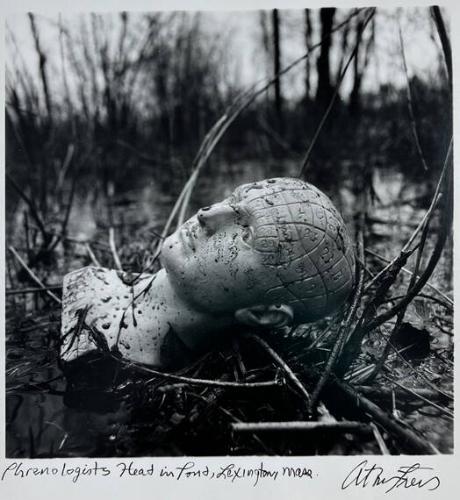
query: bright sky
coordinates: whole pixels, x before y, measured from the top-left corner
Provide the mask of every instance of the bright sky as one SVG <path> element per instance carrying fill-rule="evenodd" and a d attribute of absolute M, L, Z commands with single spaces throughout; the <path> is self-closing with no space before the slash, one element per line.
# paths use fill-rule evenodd
<path fill-rule="evenodd" d="M 375 90 L 383 83 L 392 83 L 397 86 L 404 85 L 404 75 L 401 68 L 401 60 L 398 33 L 398 18 L 401 23 L 404 36 L 409 72 L 425 77 L 431 75 L 434 79 L 438 78 L 439 43 L 427 8 L 399 10 L 379 10 L 376 19 L 376 44 L 363 85 L 364 90 Z M 260 20 L 260 10 L 247 12 L 203 12 L 203 29 L 210 34 L 217 34 L 225 37 L 229 58 L 241 83 L 245 88 L 266 75 L 268 69 L 266 56 L 262 48 L 262 34 Z M 7 20 L 8 27 L 14 34 L 17 43 L 17 50 L 11 43 L 7 43 L 7 67 L 12 68 L 19 62 L 18 49 L 26 65 L 34 78 L 38 78 L 38 64 L 30 29 L 29 21 L 25 15 L 14 15 Z M 280 11 L 281 27 L 281 47 L 284 66 L 305 52 L 304 37 L 304 12 L 300 10 Z M 36 16 L 43 46 L 54 74 L 59 71 L 60 63 L 57 23 L 58 19 L 57 15 L 53 17 Z M 304 64 L 302 63 L 283 79 L 284 94 L 293 97 L 300 97 L 304 90 Z M 335 49 L 332 53 L 332 72 L 336 72 L 338 53 L 337 46 L 340 42 L 340 33 L 335 34 Z M 77 27 L 79 22 L 78 14 L 67 15 L 63 19 L 70 26 Z M 107 14 L 113 23 L 113 29 L 116 34 L 120 26 L 117 14 Z M 62 78 L 52 79 L 53 91 L 62 92 Z M 344 95 L 348 94 L 351 84 L 350 73 L 342 84 Z M 350 11 L 341 9 L 336 15 L 336 24 L 346 17 Z M 319 39 L 318 27 L 316 22 L 313 42 Z M 314 10 L 312 16 L 315 22 L 318 14 Z M 141 14 L 131 14 L 134 20 Z"/>

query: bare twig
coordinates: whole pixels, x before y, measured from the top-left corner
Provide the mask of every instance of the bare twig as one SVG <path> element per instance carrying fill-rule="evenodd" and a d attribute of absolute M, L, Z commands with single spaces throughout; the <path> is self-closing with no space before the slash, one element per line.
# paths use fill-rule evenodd
<path fill-rule="evenodd" d="M 370 321 L 366 328 L 369 331 L 386 322 L 411 302 L 423 288 L 427 282 L 435 268 L 441 255 L 451 227 L 452 217 L 452 170 L 447 168 L 452 152 L 452 140 L 451 138 L 443 169 L 437 191 L 441 188 L 441 183 L 445 180 L 446 187 L 445 206 L 442 215 L 441 226 L 435 246 L 425 269 L 421 274 L 418 280 L 409 290 L 406 297 L 389 310 L 384 312 Z M 436 192 L 434 198 L 438 198 Z M 447 173 L 447 177 L 443 176 Z"/>
<path fill-rule="evenodd" d="M 397 262 L 401 255 L 406 255 L 408 256 L 415 251 L 415 248 L 411 249 L 413 243 L 418 235 L 425 227 L 429 218 L 431 217 L 436 206 L 439 200 L 439 196 L 435 196 L 437 197 L 433 197 L 432 202 L 429 209 L 425 214 L 423 218 L 419 223 L 409 239 L 404 245 L 399 254 L 380 271 L 374 277 L 365 287 L 365 291 L 369 290 L 375 283 L 379 282 L 382 278 Z M 441 176 L 440 183 L 442 180 Z"/>
<path fill-rule="evenodd" d="M 246 372 L 247 372 L 241 353 L 238 337 L 234 337 L 232 340 L 232 346 L 235 356 L 235 362 L 239 375 L 244 379 L 246 376 Z"/>
<path fill-rule="evenodd" d="M 309 351 L 315 348 L 328 334 L 332 329 L 334 325 L 338 322 L 336 317 L 336 321 L 332 321 L 328 323 L 328 324 L 320 334 L 306 347 L 306 351 Z"/>
<path fill-rule="evenodd" d="M 116 268 L 120 271 L 124 271 L 123 270 L 118 254 L 115 242 L 115 238 L 114 229 L 115 228 L 111 227 L 109 229 L 109 243 L 112 254 Z"/>
<path fill-rule="evenodd" d="M 399 16 L 398 19 L 398 27 L 400 47 L 401 55 L 403 66 L 404 71 L 406 79 L 406 87 L 407 103 L 410 120 L 411 127 L 415 145 L 418 154 L 424 170 L 427 171 L 429 170 L 421 145 L 417 128 L 414 111 L 413 100 L 410 81 L 407 64 L 405 53 L 403 36 Z"/>
<path fill-rule="evenodd" d="M 221 412 L 228 418 L 229 418 L 235 422 L 241 423 L 241 420 L 232 413 L 226 409 L 221 406 L 217 406 L 217 410 Z M 258 443 L 267 454 L 276 454 L 270 448 L 266 446 L 264 442 L 256 435 L 252 433 L 253 440 Z M 215 400 L 210 403 L 209 400 L 201 395 L 193 393 L 194 392 L 187 393 L 199 399 L 205 403 L 208 408 L 211 403 L 212 406 L 216 406 L 216 402 Z M 222 392 L 222 389 L 216 389 L 214 390 Z M 162 388 L 160 386 L 159 390 Z"/>
<path fill-rule="evenodd" d="M 370 425 L 372 429 L 375 438 L 379 446 L 382 455 L 389 455 L 390 453 L 382 436 L 377 426 L 372 422 Z"/>
<path fill-rule="evenodd" d="M 66 209 L 65 215 L 62 223 L 61 230 L 61 238 L 65 236 L 70 216 L 71 211 L 73 204 L 76 187 L 78 175 L 76 173 L 73 180 L 72 181 L 71 190 L 69 195 L 69 199 L 67 204 Z"/>
<path fill-rule="evenodd" d="M 62 16 L 60 13 L 58 17 L 58 21 L 59 35 L 58 33 L 60 55 L 61 65 L 61 70 L 63 78 L 63 84 L 65 92 L 65 97 L 67 105 L 67 111 L 70 117 L 74 115 L 74 109 L 70 95 L 70 91 L 67 78 L 65 59 L 63 38 L 64 34 L 64 27 L 62 21 Z M 64 163 L 60 171 L 58 181 L 57 183 L 58 189 L 62 187 L 62 182 L 64 178 L 67 167 L 64 169 L 66 162 L 67 158 L 69 158 L 69 164 L 72 156 L 69 157 L 69 152 L 71 151 L 69 145 L 67 152 L 66 158 Z M 73 145 L 72 147 L 72 155 L 73 153 Z"/>
<path fill-rule="evenodd" d="M 308 391 L 292 370 L 287 364 L 271 347 L 268 343 L 256 334 L 247 334 L 244 336 L 253 340 L 263 347 L 264 349 L 272 358 L 283 370 L 287 376 L 299 390 L 304 397 L 308 406 L 310 403 L 310 397 Z"/>
<path fill-rule="evenodd" d="M 115 358 L 128 368 L 133 368 L 142 372 L 154 375 L 156 377 L 147 381 L 147 383 L 151 382 L 157 378 L 169 379 L 188 384 L 205 386 L 210 387 L 215 387 L 241 389 L 272 388 L 282 385 L 281 381 L 277 380 L 258 382 L 249 382 L 245 383 L 225 381 L 191 378 L 155 370 L 144 365 L 117 358 Z"/>
<path fill-rule="evenodd" d="M 407 289 L 409 294 L 414 286 L 418 277 L 419 269 L 428 233 L 430 221 L 433 213 L 433 209 L 437 201 L 433 196 L 433 202 L 424 219 L 423 228 L 418 246 L 415 266 Z M 405 306 L 400 309 L 397 315 L 396 322 L 390 335 L 387 340 L 386 344 L 380 357 L 375 366 L 375 368 L 370 376 L 371 378 L 376 376 L 380 372 L 391 349 L 391 339 L 396 337 L 399 333 L 402 326 L 409 302 Z M 438 195 L 439 200 L 440 195 Z"/>
<path fill-rule="evenodd" d="M 435 292 L 447 301 L 447 306 L 453 307 L 453 300 L 448 296 L 429 282 L 427 282 L 426 286 Z M 371 250 L 366 247 L 365 252 L 382 261 L 389 264 L 391 263 L 391 261 Z M 412 276 L 414 272 L 405 267 L 401 267 L 401 271 L 407 274 Z M 369 288 L 366 286 L 365 291 Z M 386 270 L 388 267 L 386 265 Z"/>
<path fill-rule="evenodd" d="M 29 225 L 27 209 L 26 211 L 25 209 L 23 214 L 24 216 L 23 222 L 24 222 L 25 243 L 26 245 L 26 254 L 29 260 L 31 257 L 31 247 L 29 233 Z"/>
<path fill-rule="evenodd" d="M 34 15 L 32 13 L 28 13 L 31 29 L 36 51 L 39 59 L 39 69 L 43 91 L 49 122 L 51 123 L 53 114 L 52 111 L 52 104 L 49 85 L 47 72 L 46 68 L 47 58 L 41 46 L 39 34 Z"/>
<path fill-rule="evenodd" d="M 423 395 L 419 393 L 414 391 L 410 388 L 406 387 L 400 383 L 393 379 L 383 374 L 381 375 L 390 382 L 398 387 L 403 390 L 413 395 L 414 397 L 423 401 L 427 404 L 437 409 L 442 413 L 452 419 L 454 418 L 454 413 L 449 410 L 439 405 L 427 398 Z"/>
<path fill-rule="evenodd" d="M 426 226 L 432 215 L 441 193 L 442 186 L 446 184 L 445 205 L 442 215 L 441 226 L 434 249 L 425 269 L 417 281 L 410 289 L 404 298 L 388 310 L 376 316 L 376 311 L 389 288 L 395 281 L 401 268 L 405 265 L 409 256 L 417 248 L 408 251 L 409 243 L 415 239 L 411 238 L 392 262 L 386 273 L 382 276 L 373 298 L 366 306 L 347 343 L 346 352 L 342 365 L 341 372 L 344 373 L 358 354 L 362 340 L 367 333 L 380 326 L 404 309 L 417 295 L 421 291 L 431 275 L 440 257 L 450 229 L 452 214 L 452 184 L 450 164 L 452 149 L 452 139 L 451 139 L 437 187 L 430 207 L 420 226 L 420 230 L 426 230 Z"/>
<path fill-rule="evenodd" d="M 101 267 L 101 264 L 100 264 L 92 250 L 89 242 L 87 242 L 86 244 L 85 242 L 85 247 L 90 258 L 93 264 L 98 267 Z"/>
<path fill-rule="evenodd" d="M 408 396 L 408 392 L 398 388 L 389 388 L 386 383 L 385 386 L 380 386 L 360 385 L 355 387 L 358 392 L 364 395 L 372 398 L 387 399 L 392 397 L 392 393 L 395 393 L 397 397 Z M 418 398 L 419 395 L 432 400 L 444 400 L 449 399 L 453 400 L 452 396 L 448 397 L 442 393 L 433 389 L 429 389 L 418 387 L 411 389 L 410 395 L 414 398 Z"/>
<path fill-rule="evenodd" d="M 36 282 L 39 287 L 43 289 L 43 291 L 59 304 L 63 303 L 54 293 L 50 291 L 28 266 L 27 265 L 17 252 L 13 246 L 9 246 L 10 251 L 18 261 L 21 265 L 27 272 L 32 280 Z"/>
<path fill-rule="evenodd" d="M 334 386 L 346 395 L 348 399 L 353 405 L 357 406 L 363 411 L 368 414 L 378 423 L 382 426 L 390 433 L 397 438 L 399 443 L 406 446 L 408 445 L 413 451 L 423 454 L 434 454 L 439 453 L 431 443 L 417 434 L 411 429 L 402 425 L 391 416 L 374 403 L 359 393 L 351 386 L 342 381 L 336 379 Z"/>
<path fill-rule="evenodd" d="M 69 144 L 67 148 L 66 154 L 63 162 L 59 172 L 58 179 L 56 185 L 56 189 L 59 193 L 61 191 L 63 186 L 65 177 L 67 173 L 69 166 L 71 165 L 75 150 L 74 144 Z"/>
<path fill-rule="evenodd" d="M 399 350 L 390 342 L 392 348 L 401 361 L 415 376 L 415 377 L 420 378 L 430 387 L 441 397 L 448 399 L 452 401 L 454 400 L 453 394 L 445 391 L 440 388 L 434 383 L 420 370 L 414 367 L 410 362 L 405 359 L 400 350 Z"/>
<path fill-rule="evenodd" d="M 17 193 L 23 200 L 29 208 L 30 214 L 35 221 L 42 235 L 44 242 L 48 243 L 50 236 L 48 232 L 45 228 L 43 221 L 39 214 L 36 206 L 32 199 L 28 197 L 11 176 L 6 172 L 6 178 L 11 184 Z"/>
<path fill-rule="evenodd" d="M 189 180 L 186 185 L 186 188 L 183 193 L 183 197 L 180 202 L 181 205 L 179 215 L 178 214 L 177 226 L 182 225 L 185 220 L 187 209 L 190 202 L 191 195 L 198 178 L 199 171 L 197 167 L 191 175 Z"/>

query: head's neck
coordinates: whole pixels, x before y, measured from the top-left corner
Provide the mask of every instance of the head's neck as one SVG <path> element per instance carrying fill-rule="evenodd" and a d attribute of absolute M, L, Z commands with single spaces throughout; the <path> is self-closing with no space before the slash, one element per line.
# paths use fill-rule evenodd
<path fill-rule="evenodd" d="M 165 335 L 169 330 L 173 331 L 188 348 L 194 351 L 199 351 L 209 347 L 214 337 L 219 338 L 222 333 L 218 330 L 223 330 L 235 324 L 234 313 L 214 315 L 208 312 L 200 311 L 181 297 L 174 288 L 165 269 L 161 269 L 155 276 L 152 286 L 139 298 L 146 304 L 156 305 L 154 312 L 154 321 L 157 325 L 159 331 Z M 210 334 L 215 331 L 215 335 Z"/>

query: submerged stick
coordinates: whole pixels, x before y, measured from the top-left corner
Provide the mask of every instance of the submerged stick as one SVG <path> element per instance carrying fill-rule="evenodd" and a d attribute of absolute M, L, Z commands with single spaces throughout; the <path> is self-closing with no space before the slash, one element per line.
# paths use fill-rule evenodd
<path fill-rule="evenodd" d="M 286 432 L 299 431 L 308 432 L 315 431 L 320 432 L 329 431 L 345 433 L 363 433 L 368 434 L 373 432 L 372 427 L 361 422 L 350 421 L 336 422 L 318 422 L 296 421 L 288 421 L 286 422 L 249 422 L 235 423 L 231 424 L 232 431 L 244 433 L 247 432 Z"/>

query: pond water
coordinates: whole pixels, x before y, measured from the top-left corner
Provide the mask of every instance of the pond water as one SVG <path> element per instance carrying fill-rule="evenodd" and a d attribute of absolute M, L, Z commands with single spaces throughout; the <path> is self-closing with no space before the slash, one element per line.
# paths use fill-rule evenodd
<path fill-rule="evenodd" d="M 8 457 L 87 456 L 109 456 L 120 428 L 129 424 L 129 413 L 123 405 L 110 408 L 110 402 L 93 401 L 89 395 L 87 401 L 72 401 L 66 393 L 66 384 L 56 356 L 56 345 L 59 333 L 59 308 L 45 307 L 42 300 L 33 295 L 12 295 L 7 302 L 6 327 L 7 352 L 6 453 Z M 161 230 L 182 185 L 182 180 L 169 176 L 159 181 L 151 171 L 145 170 L 105 186 L 91 180 L 83 182 L 73 205 L 68 226 L 68 234 L 72 241 L 59 250 L 59 259 L 46 269 L 49 283 L 59 283 L 66 272 L 88 264 L 88 254 L 85 246 L 74 241 L 90 241 L 104 265 L 111 266 L 111 258 L 107 243 L 109 219 L 113 220 L 122 259 L 126 256 L 129 269 L 137 272 L 135 261 L 129 261 L 128 253 L 135 248 L 136 238 L 145 238 Z M 372 213 L 372 234 L 369 240 L 374 251 L 385 258 L 392 258 L 421 219 L 424 209 L 419 203 L 405 202 L 394 205 L 394 201 L 414 200 L 423 193 L 425 186 L 410 183 L 400 174 L 390 171 L 379 171 L 374 174 L 374 186 L 378 200 Z M 191 201 L 190 214 L 199 208 L 224 198 L 239 184 L 279 175 L 296 176 L 298 162 L 275 162 L 271 165 L 254 162 L 220 166 L 216 175 L 210 167 L 203 172 Z M 352 219 L 355 205 L 353 178 L 329 193 L 349 223 Z M 450 294 L 452 277 L 451 250 L 444 255 L 431 281 L 445 292 Z M 19 245 L 22 211 L 20 206 L 6 231 L 14 245 Z M 152 450 L 152 455 L 165 453 L 160 450 Z M 9 287 L 18 286 L 10 280 Z"/>

